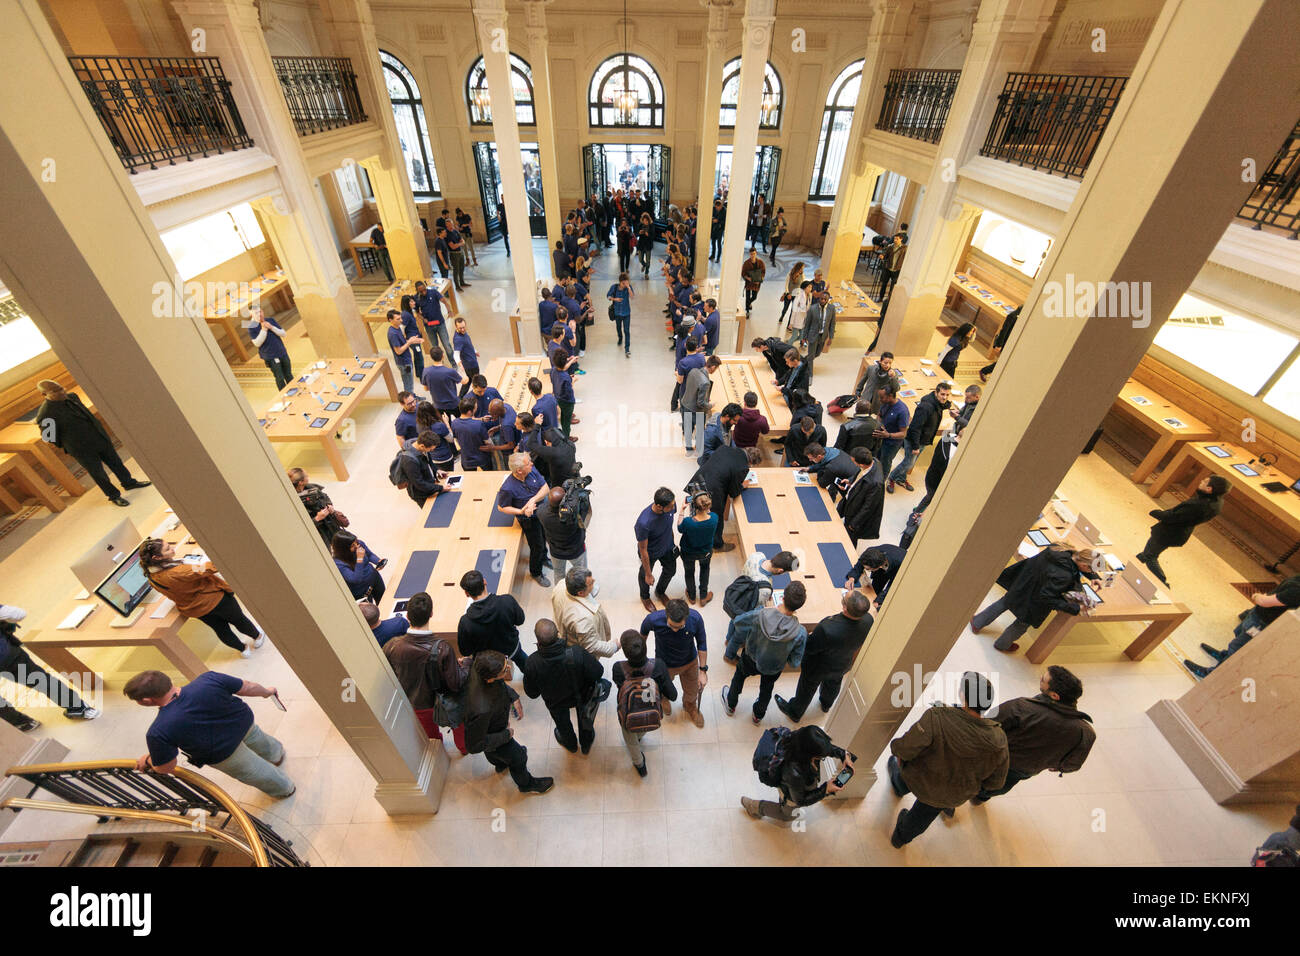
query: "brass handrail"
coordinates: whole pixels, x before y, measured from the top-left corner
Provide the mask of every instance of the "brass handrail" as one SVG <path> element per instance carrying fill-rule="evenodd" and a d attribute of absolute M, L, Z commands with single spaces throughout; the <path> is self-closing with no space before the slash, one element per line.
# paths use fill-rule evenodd
<path fill-rule="evenodd" d="M 215 837 L 256 860 L 253 850 L 234 836 L 219 829 L 204 828 L 198 831 L 194 831 L 194 819 L 158 812 L 80 804 L 34 800 L 23 798 L 9 798 L 0 803 L 0 809 L 27 809 L 74 813 L 97 816 L 103 816 L 106 809 L 114 810 L 113 817 L 162 823 Z M 255 865 L 269 866 L 269 862 Z"/>
<path fill-rule="evenodd" d="M 235 820 L 248 843 L 247 850 L 258 867 L 268 867 L 270 863 L 265 847 L 250 817 L 226 792 L 206 778 L 187 768 L 176 767 L 170 775 L 211 797 Z M 5 772 L 5 776 L 19 776 L 27 774 L 60 774 L 73 771 L 116 770 L 136 770 L 135 760 L 110 760 L 26 765 L 11 767 Z M 120 811 L 117 815 L 123 815 L 131 808 L 119 808 L 104 804 L 97 815 L 103 815 L 103 809 L 112 809 Z M 66 804 L 66 806 L 82 806 L 77 804 Z"/>

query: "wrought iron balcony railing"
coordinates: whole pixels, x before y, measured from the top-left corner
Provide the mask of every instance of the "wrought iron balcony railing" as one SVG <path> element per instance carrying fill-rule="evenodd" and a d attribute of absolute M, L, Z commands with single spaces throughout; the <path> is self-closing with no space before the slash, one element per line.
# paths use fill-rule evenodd
<path fill-rule="evenodd" d="M 875 125 L 877 129 L 936 144 L 940 141 L 961 73 L 959 70 L 894 69 L 890 71 L 885 87 L 885 91 L 880 113 Z"/>
<path fill-rule="evenodd" d="M 303 136 L 356 124 L 367 121 L 358 90 L 356 76 L 349 58 L 301 57 L 272 57 L 274 66 L 296 129 Z"/>
<path fill-rule="evenodd" d="M 253 146 L 253 141 L 246 131 L 217 57 L 162 58 L 158 57 L 75 56 L 68 60 L 125 168 L 133 174 L 143 167 L 157 169 L 160 163 L 174 165 L 179 158 L 188 160 Z"/>
<path fill-rule="evenodd" d="M 1291 240 L 1300 239 L 1300 120 L 1298 120 L 1267 168 L 1258 177 L 1256 187 L 1238 214 L 1238 218 L 1251 222 L 1256 231 L 1267 227 L 1281 231 Z"/>
<path fill-rule="evenodd" d="M 1009 73 L 980 154 L 1068 178 L 1081 179 L 1098 145 L 1127 81 L 1127 77 L 1050 74 Z"/>

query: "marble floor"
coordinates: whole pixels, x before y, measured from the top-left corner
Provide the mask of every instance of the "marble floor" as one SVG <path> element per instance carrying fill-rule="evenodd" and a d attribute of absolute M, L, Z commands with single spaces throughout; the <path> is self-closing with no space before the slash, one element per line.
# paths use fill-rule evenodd
<path fill-rule="evenodd" d="M 480 756 L 460 757 L 451 747 L 450 772 L 436 816 L 388 818 L 374 799 L 371 777 L 271 645 L 242 661 L 195 622 L 184 633 L 211 668 L 278 686 L 288 712 L 254 700 L 259 724 L 284 742 L 297 794 L 276 802 L 212 771 L 218 782 L 287 836 L 315 863 L 329 865 L 533 865 L 653 863 L 700 865 L 1243 865 L 1266 834 L 1285 825 L 1291 806 L 1220 807 L 1211 800 L 1144 714 L 1155 701 L 1182 695 L 1192 685 L 1170 644 L 1135 664 L 1119 651 L 1133 630 L 1127 625 L 1079 627 L 1051 659 L 1072 668 L 1086 683 L 1081 707 L 1094 718 L 1099 740 L 1082 772 L 1062 777 L 1044 774 L 979 808 L 964 807 L 900 852 L 887 839 L 900 803 L 882 781 L 861 801 L 825 802 L 809 810 L 803 828 L 789 830 L 748 818 L 738 805 L 741 795 L 770 796 L 749 765 L 760 731 L 784 720 L 773 706 L 760 728 L 748 721 L 744 702 L 735 719 L 724 716 L 716 694 L 731 673 L 718 654 L 726 626 L 720 593 L 739 570 L 743 555 L 734 552 L 713 557 L 714 602 L 703 611 L 715 652 L 711 683 L 704 697 L 705 728 L 697 729 L 677 711 L 648 742 L 649 775 L 639 779 L 620 744 L 612 700 L 601 711 L 590 756 L 571 755 L 556 744 L 541 702 L 528 701 L 515 735 L 528 747 L 531 772 L 555 776 L 556 788 L 543 796 L 522 796 Z M 641 622 L 632 521 L 660 484 L 679 490 L 693 471 L 668 412 L 672 357 L 663 331 L 661 281 L 635 279 L 633 356 L 616 349 L 601 307 L 583 364 L 590 374 L 577 379 L 579 458 L 594 481 L 594 516 L 589 535 L 590 561 L 615 633 Z M 145 518 L 163 503 L 154 489 L 132 492 L 129 512 L 113 508 L 93 489 L 60 515 L 33 517 L 0 541 L 0 601 L 26 607 L 35 618 L 76 586 L 67 564 L 126 514 Z M 393 450 L 392 405 L 379 400 L 361 404 L 355 446 L 344 450 L 353 478 L 336 484 L 321 454 L 305 447 L 277 446 L 285 465 L 306 467 L 379 554 L 409 526 L 414 510 L 384 475 Z M 1196 611 L 1175 637 L 1184 649 L 1204 640 L 1222 644 L 1245 600 L 1227 582 L 1263 579 L 1263 572 L 1212 530 L 1205 530 L 1164 562 L 1179 597 Z M 121 697 L 126 678 L 161 662 L 152 652 L 126 649 L 89 653 L 88 662 L 105 676 L 104 715 L 94 722 L 68 722 L 57 709 L 32 710 L 45 724 L 35 734 L 53 736 L 71 749 L 68 760 L 137 756 L 152 714 Z M 1119 545 L 1135 550 L 1145 541 L 1149 498 L 1126 478 L 1127 461 L 1105 442 L 1075 464 L 1062 486 Z M 492 304 L 515 299 L 509 261 L 499 243 L 484 248 L 460 302 L 483 361 L 510 352 L 508 322 Z M 964 632 L 941 670 L 978 669 L 994 677 L 1000 698 L 1035 693 L 1040 669 L 1023 658 L 994 652 L 991 638 Z M 842 325 L 835 349 L 817 363 L 814 390 L 823 400 L 850 389 L 871 328 Z M 782 250 L 755 306 L 750 333 L 774 331 L 784 277 L 793 261 L 816 262 L 808 250 Z M 85 831 L 84 819 L 28 813 L 17 818 L 3 836 L 6 842 Z M 530 621 L 550 613 L 549 595 L 527 578 L 524 564 L 512 586 Z M 882 539 L 895 542 L 918 492 L 888 495 Z M 295 365 L 306 364 L 312 351 L 299 326 L 289 337 Z M 267 401 L 274 390 L 268 375 L 245 386 L 251 403 Z M 598 260 L 597 296 L 613 279 L 617 261 L 607 255 Z M 532 245 L 539 274 L 547 268 L 544 242 Z M 776 692 L 791 695 L 797 677 L 786 674 Z M 668 593 L 682 594 L 680 576 Z M 358 290 L 359 305 L 374 294 Z"/>

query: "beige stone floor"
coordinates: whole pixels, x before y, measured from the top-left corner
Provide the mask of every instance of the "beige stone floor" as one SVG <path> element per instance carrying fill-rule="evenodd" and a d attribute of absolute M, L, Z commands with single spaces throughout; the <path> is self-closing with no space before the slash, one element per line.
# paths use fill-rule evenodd
<path fill-rule="evenodd" d="M 1086 682 L 1082 707 L 1095 718 L 1100 740 L 1084 770 L 1064 778 L 1043 774 L 981 808 L 965 807 L 900 853 L 887 843 L 899 802 L 882 781 L 861 802 L 823 803 L 809 811 L 804 831 L 793 832 L 749 819 L 738 805 L 740 795 L 767 796 L 749 766 L 758 733 L 742 707 L 736 719 L 723 716 L 716 694 L 731 672 L 719 659 L 725 625 L 720 593 L 739 570 L 741 554 L 713 558 L 714 601 L 704 612 L 715 656 L 702 730 L 675 714 L 648 744 L 649 776 L 637 778 L 621 745 L 611 702 L 601 710 L 596 746 L 586 758 L 559 749 L 541 702 L 528 702 L 516 735 L 529 749 L 530 770 L 557 778 L 548 795 L 523 797 L 480 756 L 451 755 L 451 770 L 436 817 L 387 818 L 375 800 L 370 776 L 270 644 L 245 661 L 217 643 L 202 625 L 190 625 L 185 635 L 212 668 L 279 686 L 289 712 L 253 701 L 260 725 L 284 741 L 298 793 L 278 803 L 214 772 L 212 776 L 323 864 L 702 864 L 989 865 L 1244 864 L 1263 836 L 1286 823 L 1289 806 L 1219 807 L 1208 797 L 1144 714 L 1153 702 L 1185 693 L 1192 682 L 1166 648 L 1135 664 L 1119 652 L 1133 630 L 1127 625 L 1079 627 L 1051 660 L 1071 667 Z M 579 457 L 595 480 L 590 560 L 615 632 L 638 625 L 643 615 L 634 586 L 633 520 L 659 484 L 680 489 L 693 471 L 667 410 L 671 361 L 660 318 L 661 283 L 637 279 L 632 359 L 617 351 L 602 309 L 589 338 L 585 377 L 577 378 Z M 127 513 L 144 518 L 162 503 L 155 490 L 132 492 L 129 512 L 109 507 L 93 489 L 59 516 L 37 517 L 0 542 L 0 600 L 25 606 L 36 616 L 76 586 L 67 563 Z M 390 404 L 363 402 L 355 446 L 344 451 L 353 478 L 339 486 L 318 451 L 278 445 L 285 464 L 307 467 L 378 553 L 390 555 L 414 515 L 410 502 L 388 485 L 385 472 L 393 450 Z M 1186 648 L 1205 640 L 1221 644 L 1244 600 L 1226 582 L 1261 578 L 1263 573 L 1209 530 L 1165 560 L 1177 595 L 1197 612 L 1175 637 Z M 55 709 L 32 711 L 78 760 L 139 754 L 151 713 L 124 700 L 120 687 L 132 673 L 161 663 L 151 652 L 125 650 L 87 655 L 106 680 L 105 715 L 92 723 L 69 722 Z M 1095 454 L 1079 458 L 1062 487 L 1119 545 L 1136 550 L 1146 538 L 1148 498 L 1126 478 L 1127 464 L 1103 441 Z M 490 310 L 495 289 L 514 299 L 510 265 L 498 243 L 483 255 L 461 304 L 484 362 L 510 350 L 505 314 Z M 991 638 L 965 632 L 943 665 L 944 672 L 976 668 L 993 676 L 1002 697 L 1036 692 L 1039 667 L 993 651 Z M 818 362 L 814 390 L 823 400 L 851 388 L 868 330 L 843 325 L 835 350 Z M 784 274 L 794 261 L 816 262 L 806 250 L 782 252 L 755 307 L 750 333 L 773 331 Z M 29 814 L 14 821 L 4 840 L 33 839 L 85 829 L 82 819 Z M 532 621 L 549 613 L 549 596 L 529 580 L 523 566 L 512 586 Z M 894 542 L 918 493 L 887 497 L 883 540 Z M 311 348 L 298 329 L 290 338 L 295 365 L 306 364 Z M 615 260 L 598 259 L 598 297 L 613 278 Z M 247 391 L 255 405 L 271 397 L 270 378 Z M 791 673 L 778 680 L 777 692 L 790 696 L 797 678 Z M 539 241 L 533 249 L 540 270 L 546 253 Z M 783 720 L 772 706 L 763 726 Z M 668 590 L 681 594 L 680 576 Z"/>

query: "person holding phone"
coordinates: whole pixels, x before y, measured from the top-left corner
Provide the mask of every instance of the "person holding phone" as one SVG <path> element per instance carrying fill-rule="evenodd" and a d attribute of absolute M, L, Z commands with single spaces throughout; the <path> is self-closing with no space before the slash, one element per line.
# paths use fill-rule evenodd
<path fill-rule="evenodd" d="M 1003 597 L 981 610 L 971 619 L 970 626 L 973 633 L 978 634 L 1005 611 L 1011 610 L 1016 619 L 1005 628 L 994 644 L 995 649 L 1012 654 L 1020 648 L 1015 640 L 1031 628 L 1041 627 L 1053 610 L 1077 616 L 1082 607 L 1067 594 L 1082 590 L 1082 577 L 1086 576 L 1096 583 L 1100 581 L 1100 575 L 1093 569 L 1101 561 L 1099 553 L 1091 549 L 1074 550 L 1052 544 L 1037 555 L 1007 567 L 998 578 L 996 583 L 1007 589 Z"/>
<path fill-rule="evenodd" d="M 513 664 L 506 656 L 497 651 L 488 650 L 476 654 L 470 669 L 470 677 L 465 703 L 465 743 L 470 754 L 482 753 L 498 772 L 508 772 L 521 793 L 545 793 L 554 786 L 553 777 L 534 777 L 527 768 L 527 749 L 516 740 L 509 722 L 511 715 L 517 720 L 523 718 L 523 706 L 518 694 L 508 685 L 513 676 Z"/>
<path fill-rule="evenodd" d="M 386 589 L 385 584 L 379 572 L 387 563 L 387 559 L 379 559 L 354 535 L 347 531 L 338 531 L 331 542 L 331 550 L 336 564 L 353 597 L 359 599 L 367 597 L 376 604 L 381 600 Z"/>
<path fill-rule="evenodd" d="M 778 788 L 781 798 L 779 802 L 742 797 L 741 804 L 751 817 L 787 823 L 799 816 L 798 809 L 816 804 L 829 795 L 844 789 L 853 773 L 856 755 L 836 745 L 820 726 L 812 725 L 790 731 L 785 728 L 772 728 L 764 736 L 773 735 L 777 742 L 771 756 L 765 754 L 762 740 L 753 760 L 761 781 Z M 821 779 L 823 759 L 829 755 L 842 763 L 841 773 L 823 783 Z"/>

